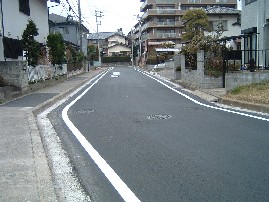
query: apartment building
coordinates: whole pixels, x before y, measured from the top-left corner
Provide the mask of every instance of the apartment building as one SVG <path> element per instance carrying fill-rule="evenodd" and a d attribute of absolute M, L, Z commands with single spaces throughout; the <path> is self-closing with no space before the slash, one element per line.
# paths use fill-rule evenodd
<path fill-rule="evenodd" d="M 142 53 L 151 52 L 157 47 L 163 44 L 170 44 L 176 48 L 180 44 L 181 40 L 181 35 L 183 24 L 180 19 L 185 12 L 179 9 L 180 4 L 179 0 L 139 0 L 144 3 L 141 5 L 140 10 L 143 14 L 139 21 L 139 27 L 135 30 L 135 34 L 139 33 L 138 36 L 140 36 L 140 47 L 142 47 Z"/>
<path fill-rule="evenodd" d="M 226 7 L 236 9 L 237 7 L 237 0 L 140 0 L 141 4 L 140 11 L 144 13 L 140 18 L 138 23 L 135 27 L 134 34 L 136 37 L 136 41 L 138 41 L 142 50 L 141 55 L 145 55 L 155 50 L 159 46 L 163 46 L 163 44 L 171 44 L 175 49 L 180 49 L 181 45 L 181 37 L 183 26 L 181 19 L 183 15 L 188 11 L 186 10 L 202 8 L 205 9 L 216 6 L 219 7 Z"/>

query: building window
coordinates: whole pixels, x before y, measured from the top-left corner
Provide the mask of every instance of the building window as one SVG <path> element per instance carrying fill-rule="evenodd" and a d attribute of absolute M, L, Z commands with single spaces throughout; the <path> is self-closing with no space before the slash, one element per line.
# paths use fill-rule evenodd
<path fill-rule="evenodd" d="M 245 5 L 247 5 L 256 1 L 258 0 L 245 0 Z"/>
<path fill-rule="evenodd" d="M 30 16 L 30 9 L 29 0 L 19 0 L 19 11 L 29 16 Z"/>
<path fill-rule="evenodd" d="M 201 0 L 189 0 L 189 3 L 201 3 Z"/>
<path fill-rule="evenodd" d="M 228 31 L 228 21 L 226 20 L 223 20 L 219 21 L 210 21 L 209 24 L 212 31 L 219 31 L 223 30 L 224 31 Z"/>
<path fill-rule="evenodd" d="M 69 34 L 69 30 L 68 27 L 59 27 L 59 32 L 62 34 Z"/>

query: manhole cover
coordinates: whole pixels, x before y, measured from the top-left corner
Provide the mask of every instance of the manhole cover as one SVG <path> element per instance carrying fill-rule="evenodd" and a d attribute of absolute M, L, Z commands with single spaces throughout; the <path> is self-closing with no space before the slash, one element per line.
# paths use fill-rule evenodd
<path fill-rule="evenodd" d="M 169 119 L 173 117 L 170 115 L 164 115 L 158 114 L 156 115 L 148 115 L 147 118 L 151 120 L 156 120 L 156 119 L 160 120 Z"/>
<path fill-rule="evenodd" d="M 95 111 L 92 109 L 82 109 L 84 110 L 79 110 L 74 113 L 81 114 L 87 114 L 92 113 Z"/>
<path fill-rule="evenodd" d="M 184 108 L 184 110 L 189 111 L 204 111 L 205 109 L 204 108 L 194 107 L 187 107 L 189 108 Z"/>

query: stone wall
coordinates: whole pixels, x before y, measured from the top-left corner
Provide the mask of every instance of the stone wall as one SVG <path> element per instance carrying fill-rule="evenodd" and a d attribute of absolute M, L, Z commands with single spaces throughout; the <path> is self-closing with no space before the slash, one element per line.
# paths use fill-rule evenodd
<path fill-rule="evenodd" d="M 0 74 L 9 85 L 14 86 L 21 90 L 24 90 L 28 85 L 27 63 L 26 61 L 25 61 L 0 61 Z"/>

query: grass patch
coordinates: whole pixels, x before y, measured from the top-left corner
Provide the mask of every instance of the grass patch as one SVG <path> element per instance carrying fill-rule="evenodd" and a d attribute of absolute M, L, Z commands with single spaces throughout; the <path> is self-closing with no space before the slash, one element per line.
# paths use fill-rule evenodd
<path fill-rule="evenodd" d="M 230 99 L 234 99 L 248 102 L 260 104 L 269 104 L 269 79 L 268 81 L 264 81 L 259 83 L 255 83 L 247 85 L 241 86 L 235 88 L 229 92 L 227 94 L 225 97 Z"/>

